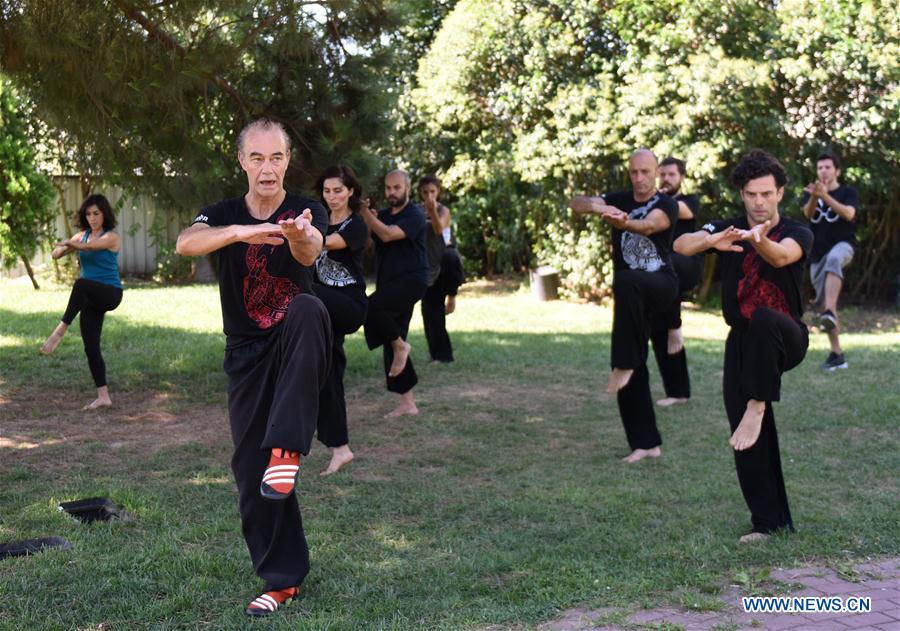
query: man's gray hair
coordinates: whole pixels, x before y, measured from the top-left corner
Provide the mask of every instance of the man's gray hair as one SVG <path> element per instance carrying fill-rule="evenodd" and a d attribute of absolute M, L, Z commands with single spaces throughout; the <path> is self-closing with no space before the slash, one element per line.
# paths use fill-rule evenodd
<path fill-rule="evenodd" d="M 267 117 L 263 117 L 255 120 L 246 125 L 240 132 L 237 139 L 237 146 L 239 153 L 243 153 L 244 145 L 247 135 L 253 131 L 268 131 L 274 129 L 278 130 L 282 134 L 286 149 L 286 153 L 290 153 L 291 147 L 291 140 L 283 125 L 279 122 Z"/>

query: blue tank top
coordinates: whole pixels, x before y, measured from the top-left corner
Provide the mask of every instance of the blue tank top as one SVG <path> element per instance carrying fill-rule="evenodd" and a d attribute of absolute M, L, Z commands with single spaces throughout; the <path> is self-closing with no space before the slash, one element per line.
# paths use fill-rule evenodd
<path fill-rule="evenodd" d="M 121 283 L 118 266 L 118 253 L 105 249 L 94 251 L 79 250 L 79 257 L 81 265 L 81 277 L 86 279 L 121 288 Z M 85 244 L 88 240 L 89 232 L 85 231 L 82 241 Z"/>

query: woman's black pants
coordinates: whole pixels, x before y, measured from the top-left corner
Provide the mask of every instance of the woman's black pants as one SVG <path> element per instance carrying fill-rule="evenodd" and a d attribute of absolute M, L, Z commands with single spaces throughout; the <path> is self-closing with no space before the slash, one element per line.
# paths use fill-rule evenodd
<path fill-rule="evenodd" d="M 664 268 L 656 273 L 639 270 L 620 270 L 615 272 L 613 285 L 614 299 L 614 315 L 611 350 L 611 368 L 634 370 L 627 385 L 618 392 L 617 401 L 630 449 L 650 449 L 663 444 L 657 428 L 649 382 L 649 374 L 646 364 L 651 321 L 677 297 L 678 289 L 677 278 L 671 270 Z"/>
<path fill-rule="evenodd" d="M 70 327 L 76 315 L 80 312 L 80 329 L 85 353 L 87 357 L 90 371 L 96 387 L 107 386 L 106 367 L 100 350 L 100 339 L 105 313 L 114 310 L 121 303 L 123 292 L 121 288 L 95 281 L 80 278 L 75 281 L 62 321 Z"/>
<path fill-rule="evenodd" d="M 377 286 L 375 292 L 369 296 L 368 310 L 364 328 L 367 345 L 371 351 L 381 345 L 383 349 L 383 359 L 387 390 L 394 393 L 403 394 L 409 391 L 417 384 L 418 379 L 410 356 L 403 371 L 397 377 L 390 377 L 389 372 L 393 357 L 391 342 L 399 338 L 406 340 L 414 306 L 423 296 L 427 287 L 424 275 L 409 275 L 388 281 L 384 281 Z"/>
<path fill-rule="evenodd" d="M 333 335 L 331 351 L 331 367 L 320 395 L 317 428 L 318 439 L 327 446 L 332 448 L 347 445 L 349 441 L 348 437 L 346 403 L 343 380 L 347 362 L 344 347 L 345 336 L 354 333 L 364 322 L 367 309 L 367 301 L 364 289 L 358 286 L 344 287 L 331 287 L 316 283 L 313 288 L 315 294 L 324 304 L 329 314 Z"/>
<path fill-rule="evenodd" d="M 766 401 L 766 405 L 760 435 L 756 443 L 748 449 L 734 452 L 736 470 L 743 495 L 749 508 L 754 532 L 768 533 L 781 528 L 793 529 L 783 476 L 772 402 L 780 400 L 781 375 L 796 366 L 804 359 L 808 345 L 808 332 L 805 325 L 782 313 L 766 308 L 758 308 L 747 324 L 731 328 L 726 343 L 723 382 L 723 392 L 725 407 L 732 433 L 736 430 L 744 414 L 748 400 Z"/>
<path fill-rule="evenodd" d="M 317 425 L 319 394 L 329 372 L 328 361 L 331 343 L 331 328 L 328 313 L 320 300 L 310 294 L 300 294 L 292 300 L 283 321 L 266 337 L 226 350 L 224 368 L 228 378 L 228 408 L 234 451 L 231 464 L 238 490 L 242 529 L 255 571 L 266 583 L 266 590 L 283 589 L 301 584 L 309 570 L 309 554 L 296 494 L 282 500 L 269 500 L 260 495 L 260 484 L 269 460 L 271 449 L 277 447 L 308 454 Z"/>

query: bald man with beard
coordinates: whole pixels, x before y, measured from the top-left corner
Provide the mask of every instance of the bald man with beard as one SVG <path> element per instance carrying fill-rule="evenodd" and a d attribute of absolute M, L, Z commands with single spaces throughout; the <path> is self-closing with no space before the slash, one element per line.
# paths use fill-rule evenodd
<path fill-rule="evenodd" d="M 387 417 L 419 414 L 412 391 L 418 380 L 410 355 L 411 347 L 406 339 L 414 306 L 424 295 L 428 284 L 428 263 L 425 244 L 427 224 L 426 216 L 421 208 L 410 201 L 411 181 L 406 171 L 396 170 L 387 174 L 384 183 L 388 207 L 376 212 L 368 207 L 367 200 L 359 213 L 370 229 L 377 256 L 376 291 L 369 296 L 368 312 L 364 327 L 366 340 L 371 351 L 382 345 L 387 390 L 400 395 L 400 403 Z"/>
<path fill-rule="evenodd" d="M 612 226 L 614 277 L 613 283 L 614 311 L 611 350 L 611 370 L 607 392 L 616 396 L 627 439 L 632 452 L 622 460 L 630 464 L 648 457 L 660 457 L 662 440 L 656 425 L 646 363 L 652 318 L 669 307 L 678 296 L 678 281 L 671 263 L 671 245 L 678 213 L 678 204 L 674 199 L 658 191 L 656 185 L 657 157 L 648 149 L 640 149 L 632 154 L 629 160 L 629 174 L 632 190 L 604 194 L 598 197 L 575 197 L 569 203 L 575 213 L 593 213 Z"/>

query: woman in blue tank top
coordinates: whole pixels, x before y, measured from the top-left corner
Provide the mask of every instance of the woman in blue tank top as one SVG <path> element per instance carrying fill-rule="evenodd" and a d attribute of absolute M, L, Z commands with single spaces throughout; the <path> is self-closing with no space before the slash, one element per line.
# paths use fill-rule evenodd
<path fill-rule="evenodd" d="M 113 310 L 120 304 L 122 297 L 122 287 L 118 269 L 119 236 L 113 229 L 117 223 L 109 202 L 103 195 L 91 195 L 83 203 L 78 211 L 77 222 L 81 231 L 67 241 L 56 243 L 52 255 L 55 260 L 77 250 L 81 269 L 81 276 L 74 284 L 66 310 L 60 322 L 41 348 L 41 353 L 50 354 L 56 349 L 76 315 L 80 312 L 80 329 L 89 366 L 97 391 L 97 398 L 85 406 L 85 410 L 111 405 L 106 378 L 105 364 L 100 349 L 100 337 L 105 313 Z"/>

